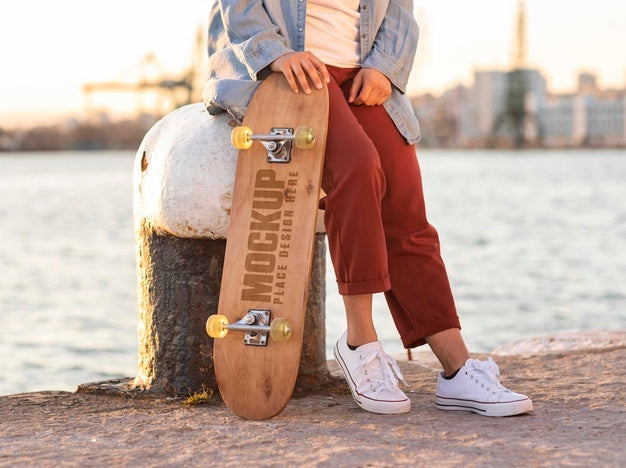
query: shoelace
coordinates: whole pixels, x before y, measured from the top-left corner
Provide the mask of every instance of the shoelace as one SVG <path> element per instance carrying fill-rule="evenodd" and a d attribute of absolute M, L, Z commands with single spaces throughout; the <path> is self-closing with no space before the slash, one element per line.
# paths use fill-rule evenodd
<path fill-rule="evenodd" d="M 398 379 L 406 385 L 406 383 L 395 360 L 388 355 L 384 351 L 376 350 L 364 356 L 361 356 L 361 361 L 355 370 L 364 377 L 357 385 L 360 391 L 368 387 L 377 394 L 384 389 L 394 390 L 398 388 Z"/>
<path fill-rule="evenodd" d="M 468 365 L 471 378 L 482 385 L 488 391 L 492 391 L 494 394 L 500 392 L 511 392 L 501 385 L 501 376 L 497 365 L 490 356 L 487 361 L 482 361 L 475 359 L 470 361 Z M 493 389 L 489 386 L 493 384 Z"/>

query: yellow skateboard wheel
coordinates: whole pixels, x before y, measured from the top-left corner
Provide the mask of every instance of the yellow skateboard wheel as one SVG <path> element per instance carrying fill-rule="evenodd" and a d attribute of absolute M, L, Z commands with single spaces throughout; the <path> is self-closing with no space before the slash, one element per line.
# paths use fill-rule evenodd
<path fill-rule="evenodd" d="M 231 142 L 234 147 L 238 149 L 247 149 L 252 146 L 253 140 L 249 138 L 252 134 L 252 130 L 246 126 L 237 126 L 232 130 L 231 137 Z"/>
<path fill-rule="evenodd" d="M 271 322 L 270 327 L 270 337 L 275 341 L 286 341 L 290 338 L 292 331 L 291 326 L 288 320 L 283 318 L 277 318 Z"/>
<path fill-rule="evenodd" d="M 302 149 L 309 149 L 313 147 L 315 143 L 315 135 L 314 131 L 312 127 L 300 126 L 295 129 L 294 136 L 294 141 L 297 148 Z"/>
<path fill-rule="evenodd" d="M 226 327 L 228 324 L 228 320 L 226 316 L 222 315 L 211 315 L 208 319 L 206 325 L 206 330 L 208 335 L 213 338 L 223 338 L 227 335 L 228 331 Z"/>

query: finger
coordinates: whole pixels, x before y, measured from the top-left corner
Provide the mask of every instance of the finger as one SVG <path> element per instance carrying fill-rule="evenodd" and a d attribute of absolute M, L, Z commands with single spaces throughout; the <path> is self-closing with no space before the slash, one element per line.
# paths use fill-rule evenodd
<path fill-rule="evenodd" d="M 383 95 L 382 94 L 378 100 L 377 105 L 382 105 L 389 99 L 390 95 L 390 94 L 385 92 Z"/>
<path fill-rule="evenodd" d="M 375 106 L 380 104 L 384 99 L 384 93 L 377 89 L 375 89 L 370 95 L 368 98 L 368 103 L 367 105 L 371 106 Z"/>
<path fill-rule="evenodd" d="M 319 74 L 326 83 L 330 83 L 330 75 L 325 64 L 320 60 L 315 55 L 311 54 L 311 61 L 317 70 Z"/>
<path fill-rule="evenodd" d="M 286 67 L 282 70 L 281 70 L 287 81 L 292 90 L 296 93 L 299 93 L 299 88 L 291 68 L 287 67 Z"/>
<path fill-rule="evenodd" d="M 360 92 L 358 97 L 355 99 L 355 103 L 356 103 L 371 105 L 366 103 L 371 102 L 369 98 L 374 90 L 369 86 L 363 86 Z"/>
<path fill-rule="evenodd" d="M 369 87 L 365 85 L 362 90 L 360 95 L 363 105 L 370 106 L 374 105 L 378 97 L 378 93 L 375 87 Z"/>
<path fill-rule="evenodd" d="M 295 93 L 299 93 L 299 89 L 289 65 L 290 62 L 288 58 L 291 54 L 287 54 L 280 57 L 271 63 L 270 67 L 272 71 L 282 73 L 285 77 L 288 83 L 288 84 Z"/>
<path fill-rule="evenodd" d="M 362 83 L 362 75 L 359 71 L 355 77 L 352 84 L 349 95 L 348 101 L 349 103 L 353 103 L 357 105 L 359 105 L 359 103 L 355 102 L 355 100 L 361 89 Z"/>
<path fill-rule="evenodd" d="M 323 86 L 322 80 L 319 74 L 317 69 L 312 62 L 307 60 L 307 61 L 302 62 L 302 66 L 310 78 L 313 84 L 317 89 L 321 89 Z"/>
<path fill-rule="evenodd" d="M 363 105 L 367 106 L 372 107 L 370 106 L 375 106 L 377 102 L 377 100 L 370 95 L 366 100 L 365 99 Z"/>
<path fill-rule="evenodd" d="M 291 67 L 291 69 L 295 75 L 297 80 L 305 94 L 310 94 L 311 92 L 310 86 L 306 77 L 306 75 L 300 63 L 298 62 L 294 62 Z"/>
<path fill-rule="evenodd" d="M 376 99 L 371 95 L 364 100 L 363 104 L 366 106 L 374 106 L 376 103 Z"/>

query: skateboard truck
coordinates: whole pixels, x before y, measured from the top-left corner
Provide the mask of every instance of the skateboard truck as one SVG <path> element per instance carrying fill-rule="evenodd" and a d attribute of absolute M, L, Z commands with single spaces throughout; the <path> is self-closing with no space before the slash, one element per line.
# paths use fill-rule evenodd
<path fill-rule="evenodd" d="M 315 135 L 312 127 L 300 126 L 295 128 L 277 127 L 272 127 L 269 134 L 253 134 L 252 130 L 246 126 L 240 126 L 234 128 L 231 134 L 231 142 L 234 147 L 240 149 L 246 149 L 250 148 L 254 140 L 260 141 L 267 150 L 267 163 L 287 163 L 291 161 L 292 144 L 295 144 L 296 148 L 303 149 L 308 149 L 313 147 L 315 143 Z"/>
<path fill-rule="evenodd" d="M 289 321 L 283 318 L 278 318 L 270 321 L 271 310 L 251 309 L 242 319 L 230 325 L 225 315 L 211 315 L 207 321 L 206 328 L 207 334 L 213 338 L 224 338 L 230 330 L 245 332 L 244 339 L 244 344 L 251 346 L 266 346 L 268 334 L 275 341 L 285 341 L 289 339 L 292 330 Z"/>

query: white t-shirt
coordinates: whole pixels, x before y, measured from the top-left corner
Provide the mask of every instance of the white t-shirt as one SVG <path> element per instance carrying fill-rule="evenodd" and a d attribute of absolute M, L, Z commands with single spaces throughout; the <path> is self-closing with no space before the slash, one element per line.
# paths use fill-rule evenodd
<path fill-rule="evenodd" d="M 359 28 L 360 15 L 359 8 L 359 0 L 308 0 L 306 11 L 305 38 L 305 50 L 312 52 L 325 64 L 343 68 L 354 68 L 360 66 L 360 51 Z"/>

